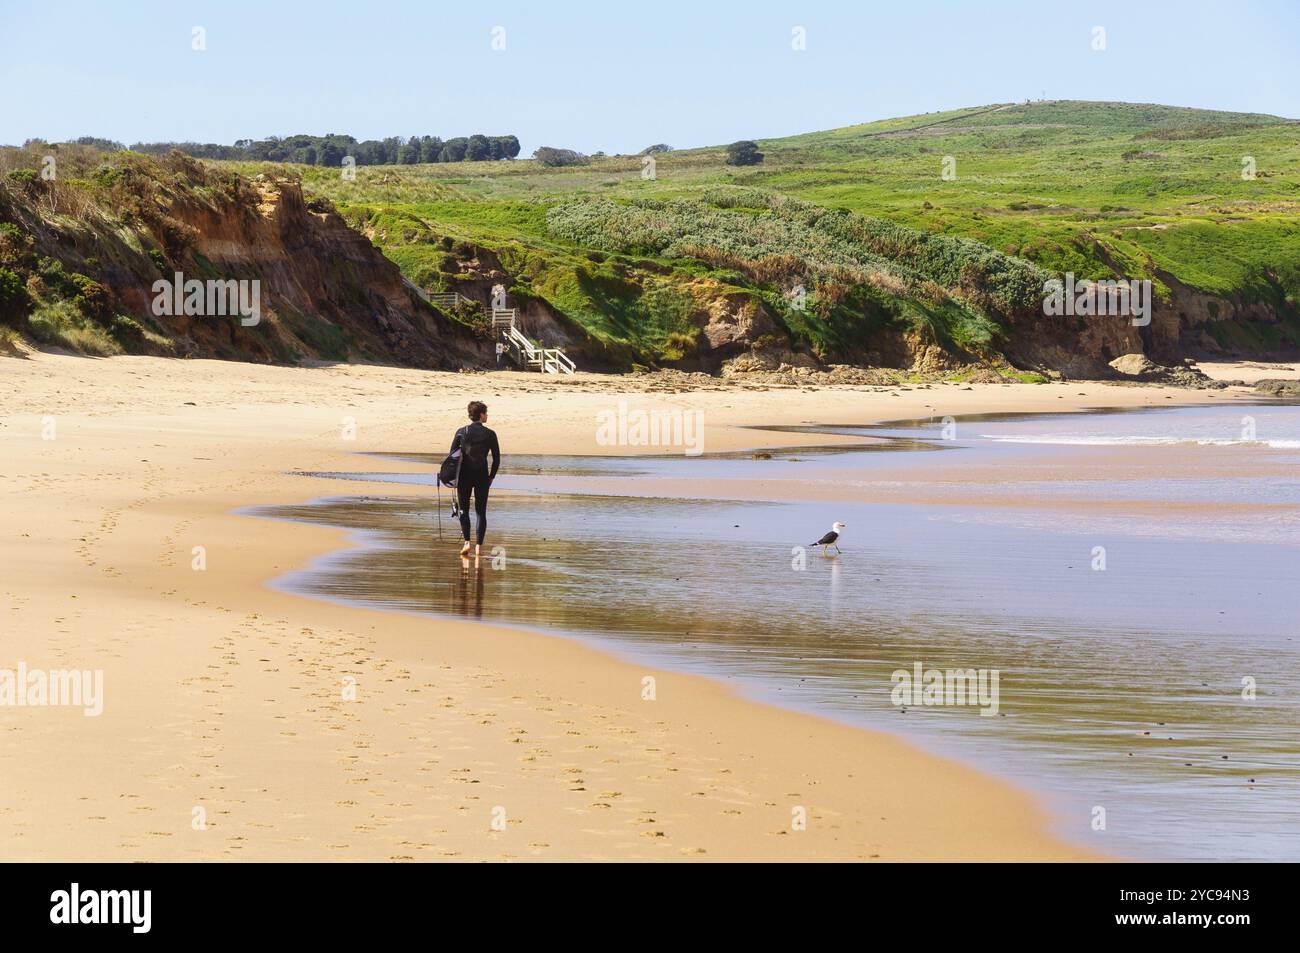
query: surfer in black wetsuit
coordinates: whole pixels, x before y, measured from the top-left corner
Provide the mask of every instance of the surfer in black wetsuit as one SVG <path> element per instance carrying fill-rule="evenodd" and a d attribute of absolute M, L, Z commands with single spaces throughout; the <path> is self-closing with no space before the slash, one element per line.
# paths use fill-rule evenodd
<path fill-rule="evenodd" d="M 471 550 L 469 505 L 470 495 L 472 489 L 476 519 L 476 538 L 475 555 L 480 556 L 486 530 L 487 499 L 490 486 L 498 471 L 501 455 L 496 433 L 484 425 L 487 419 L 487 407 L 482 401 L 471 401 L 467 407 L 471 423 L 456 432 L 451 448 L 451 453 L 461 450 L 461 461 L 457 488 L 460 520 L 464 544 L 460 552 L 463 557 Z M 490 466 L 488 460 L 489 453 L 491 457 Z"/>

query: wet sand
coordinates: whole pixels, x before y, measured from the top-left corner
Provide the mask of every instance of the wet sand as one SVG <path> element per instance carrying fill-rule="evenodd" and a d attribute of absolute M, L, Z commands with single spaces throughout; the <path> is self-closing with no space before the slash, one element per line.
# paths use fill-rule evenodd
<path fill-rule="evenodd" d="M 497 526 L 489 556 L 457 566 L 430 553 L 436 513 L 426 496 L 348 497 L 256 511 L 265 516 L 349 528 L 361 546 L 284 576 L 277 586 L 347 603 L 494 621 L 583 636 L 630 659 L 725 680 L 768 702 L 893 731 L 1053 794 L 1076 841 L 1088 843 L 1092 805 L 1108 806 L 1108 838 L 1134 855 L 1180 859 L 1291 859 L 1300 853 L 1300 758 L 1288 742 L 1300 728 L 1300 651 L 1290 594 L 1300 540 L 1300 407 L 1264 405 L 1248 409 L 1260 440 L 1240 441 L 1238 408 L 956 421 L 970 439 L 944 440 L 930 423 L 858 429 L 868 451 L 787 451 L 690 459 L 514 457 L 512 474 L 498 480 Z M 892 706 L 890 672 L 916 665 L 1000 671 L 1000 704 L 992 721 L 973 709 Z M 810 534 L 833 517 L 847 522 L 843 556 L 792 560 Z M 425 473 L 354 473 L 353 479 L 394 481 L 399 495 L 429 479 Z M 1241 679 L 1250 673 L 1259 684 L 1255 700 L 1242 699 Z M 1107 572 L 1089 564 L 1098 542 L 1108 550 Z M 815 484 L 840 499 L 833 504 L 807 492 Z M 850 503 L 835 491 L 850 490 L 873 501 Z M 692 494 L 683 499 L 664 493 L 665 484 Z"/>
<path fill-rule="evenodd" d="M 548 382 L 524 375 L 453 375 L 368 367 L 283 368 L 142 358 L 93 360 L 43 354 L 0 362 L 0 441 L 9 506 L 3 509 L 5 665 L 103 669 L 104 714 L 90 719 L 74 708 L 0 708 L 7 782 L 0 792 L 0 825 L 7 859 L 163 860 L 168 859 L 1076 859 L 1109 853 L 1104 839 L 1087 852 L 1059 839 L 1040 801 L 1012 785 L 894 738 L 743 699 L 723 684 L 626 662 L 568 641 L 498 627 L 340 607 L 270 589 L 267 582 L 347 544 L 342 531 L 257 520 L 234 511 L 357 491 L 357 484 L 296 477 L 293 470 L 354 471 L 358 452 L 439 445 L 459 422 L 468 394 L 487 400 L 507 452 L 619 453 L 593 444 L 592 419 L 618 397 L 704 411 L 710 450 L 780 445 L 788 436 L 741 429 L 748 424 L 824 421 L 828 405 L 857 422 L 944 413 L 1239 399 L 1244 395 L 1069 384 L 819 391 L 719 388 L 700 393 L 647 392 L 644 382 L 590 378 Z M 642 701 L 644 677 L 656 677 L 656 701 Z M 808 829 L 791 828 L 800 807 Z"/>

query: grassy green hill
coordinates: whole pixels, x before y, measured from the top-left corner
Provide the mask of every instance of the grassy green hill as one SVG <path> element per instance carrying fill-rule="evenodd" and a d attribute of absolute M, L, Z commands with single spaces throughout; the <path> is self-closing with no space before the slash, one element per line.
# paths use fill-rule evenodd
<path fill-rule="evenodd" d="M 1073 271 L 1078 278 L 1147 277 L 1167 296 L 1169 279 L 1232 304 L 1262 306 L 1280 319 L 1280 327 L 1216 327 L 1211 330 L 1220 343 L 1267 350 L 1295 340 L 1294 308 L 1300 286 L 1300 123 L 1272 116 L 1120 103 L 1045 102 L 992 106 L 881 121 L 757 143 L 767 159 L 756 167 L 725 166 L 722 147 L 679 151 L 657 156 L 654 179 L 645 178 L 640 157 L 597 158 L 584 167 L 544 168 L 531 161 L 361 169 L 352 182 L 327 169 L 303 168 L 305 190 L 332 199 L 353 221 L 364 224 L 410 277 L 425 285 L 438 285 L 438 255 L 420 248 L 435 233 L 500 249 L 560 296 L 554 303 L 601 337 L 620 338 L 607 319 L 609 303 L 583 291 L 575 271 L 602 272 L 583 255 L 592 248 L 626 254 L 644 253 L 682 268 L 681 251 L 614 247 L 553 226 L 552 208 L 589 203 L 609 222 L 616 206 L 644 200 L 697 201 L 732 185 L 774 193 L 935 234 L 971 239 L 1054 272 Z M 646 313 L 621 338 L 665 341 L 675 321 Z M 955 179 L 943 178 L 946 157 L 951 157 Z M 1248 157 L 1253 159 L 1255 178 L 1242 178 Z M 750 275 L 739 286 L 764 290 Z"/>
<path fill-rule="evenodd" d="M 348 179 L 337 169 L 257 163 L 213 162 L 222 172 L 299 177 L 307 200 L 331 203 L 425 292 L 461 289 L 482 300 L 487 286 L 503 282 L 520 304 L 602 367 L 703 362 L 768 344 L 830 361 L 907 364 L 922 350 L 940 348 L 957 362 L 1052 364 L 1016 342 L 1044 327 L 1039 292 L 1047 273 L 1074 272 L 1077 278 L 1151 278 L 1157 290 L 1159 319 L 1142 340 L 1090 337 L 1094 368 L 1116 347 L 1146 347 L 1170 357 L 1216 349 L 1255 356 L 1295 351 L 1300 329 L 1300 122 L 1270 116 L 1121 103 L 1041 102 L 990 106 L 893 119 L 757 143 L 766 160 L 756 166 L 728 167 L 722 146 L 657 154 L 652 171 L 637 156 L 593 158 L 588 164 L 556 169 L 525 161 L 361 167 Z M 1051 330 L 1058 356 L 1090 334 L 1081 326 Z M 790 293 L 806 288 L 806 307 L 792 306 Z"/>
<path fill-rule="evenodd" d="M 1062 102 L 999 107 L 891 123 L 866 125 L 765 143 L 772 164 L 758 179 L 762 184 L 820 203 L 886 217 L 929 230 L 971 237 L 1054 270 L 1101 278 L 1110 260 L 1144 277 L 1158 267 L 1194 287 L 1223 295 L 1249 289 L 1270 269 L 1293 290 L 1300 284 L 1300 124 L 1275 117 L 1127 104 Z M 955 159 L 957 180 L 944 182 L 938 173 L 947 154 Z M 1256 178 L 1242 179 L 1244 157 L 1254 157 Z"/>
<path fill-rule="evenodd" d="M 975 238 L 1057 270 L 1104 267 L 1096 256 L 1079 250 L 1080 239 L 1094 238 L 1128 261 L 1149 257 L 1205 290 L 1226 291 L 1259 263 L 1300 268 L 1300 232 L 1291 227 L 1300 211 L 1300 123 L 1269 116 L 1114 103 L 1051 102 L 991 107 L 890 120 L 758 143 L 767 157 L 763 165 L 740 170 L 723 166 L 721 148 L 675 152 L 657 157 L 656 180 L 643 180 L 639 158 L 596 159 L 589 167 L 545 170 L 530 162 L 469 164 L 458 168 L 427 166 L 360 171 L 356 182 L 346 183 L 332 170 L 309 169 L 309 185 L 341 203 L 487 203 L 487 223 L 536 234 L 540 219 L 510 205 L 596 194 L 614 197 L 677 197 L 704 186 L 732 183 L 778 190 L 816 203 L 882 217 L 927 230 Z M 1237 229 L 1253 238 L 1229 255 L 1204 255 L 1198 247 L 1211 238 L 1237 247 Z M 943 157 L 955 158 L 956 180 L 941 179 Z M 1256 179 L 1242 179 L 1243 157 L 1255 158 Z M 451 222 L 463 216 L 439 206 Z"/>

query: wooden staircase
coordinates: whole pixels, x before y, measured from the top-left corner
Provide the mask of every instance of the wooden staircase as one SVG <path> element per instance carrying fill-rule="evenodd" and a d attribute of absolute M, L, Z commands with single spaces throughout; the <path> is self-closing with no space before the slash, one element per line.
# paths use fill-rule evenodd
<path fill-rule="evenodd" d="M 520 331 L 516 324 L 517 310 L 513 309 L 493 309 L 492 314 L 493 333 L 506 347 L 507 351 L 521 369 L 536 369 L 544 373 L 559 374 L 574 374 L 577 365 L 559 348 L 546 348 L 530 339 Z"/>
<path fill-rule="evenodd" d="M 476 302 L 454 291 L 452 292 L 433 293 L 426 296 L 426 300 L 435 305 L 443 309 L 451 309 L 463 302 L 467 302 L 478 306 Z"/>
<path fill-rule="evenodd" d="M 576 370 L 576 363 L 559 348 L 547 348 L 527 337 L 517 326 L 517 309 L 495 309 L 491 311 L 492 330 L 494 339 L 504 345 L 505 350 L 520 369 L 555 374 L 573 374 Z M 469 303 L 481 311 L 482 307 L 479 303 L 457 292 L 442 292 L 429 294 L 410 284 L 429 303 L 445 310 L 451 309 L 462 303 Z"/>

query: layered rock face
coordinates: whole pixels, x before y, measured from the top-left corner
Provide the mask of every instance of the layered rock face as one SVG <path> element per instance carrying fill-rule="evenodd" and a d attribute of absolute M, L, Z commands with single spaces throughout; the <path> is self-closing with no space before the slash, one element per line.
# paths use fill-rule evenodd
<path fill-rule="evenodd" d="M 370 361 L 451 370 L 485 363 L 490 346 L 471 329 L 425 302 L 392 262 L 325 203 L 306 203 L 296 181 L 223 175 L 190 160 L 153 161 L 137 158 L 71 216 L 63 211 L 72 190 L 62 183 L 34 183 L 5 190 L 0 218 L 7 222 L 3 265 L 25 282 L 25 311 L 64 305 L 69 320 L 92 322 L 116 336 L 125 351 L 286 363 L 304 360 Z M 238 293 L 257 302 L 257 316 L 233 312 Z M 208 288 L 191 299 L 191 283 Z M 213 309 L 212 285 L 223 305 Z M 125 327 L 134 329 L 130 336 L 117 335 Z"/>

